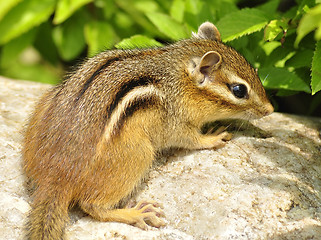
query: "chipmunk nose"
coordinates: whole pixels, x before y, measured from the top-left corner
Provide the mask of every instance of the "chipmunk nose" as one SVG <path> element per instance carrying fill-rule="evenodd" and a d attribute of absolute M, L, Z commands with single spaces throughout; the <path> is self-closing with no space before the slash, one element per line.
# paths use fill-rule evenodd
<path fill-rule="evenodd" d="M 263 115 L 266 116 L 267 116 L 273 113 L 274 109 L 274 108 L 271 103 L 267 103 L 264 107 Z"/>

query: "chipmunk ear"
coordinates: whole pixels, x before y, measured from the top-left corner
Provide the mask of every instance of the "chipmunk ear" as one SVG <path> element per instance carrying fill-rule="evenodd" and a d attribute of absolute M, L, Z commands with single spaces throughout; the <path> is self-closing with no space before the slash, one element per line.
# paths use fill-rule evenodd
<path fill-rule="evenodd" d="M 219 32 L 215 25 L 209 22 L 203 22 L 205 23 L 201 24 L 199 28 L 197 33 L 194 33 L 193 31 L 193 37 L 195 37 L 199 39 L 205 39 L 217 41 L 221 41 L 221 37 Z"/>
<path fill-rule="evenodd" d="M 203 85 L 209 82 L 209 81 L 213 81 L 213 76 L 210 76 L 211 72 L 217 70 L 220 66 L 222 62 L 222 58 L 221 56 L 218 52 L 214 51 L 210 51 L 206 53 L 200 58 L 196 58 L 191 60 L 190 65 L 188 68 L 188 70 L 195 81 L 199 84 Z"/>
<path fill-rule="evenodd" d="M 205 77 L 208 76 L 210 71 L 218 69 L 221 64 L 222 60 L 222 59 L 221 55 L 218 52 L 214 51 L 210 51 L 206 53 L 205 53 L 201 59 L 201 60 L 198 67 L 199 68 L 199 72 L 203 74 Z"/>

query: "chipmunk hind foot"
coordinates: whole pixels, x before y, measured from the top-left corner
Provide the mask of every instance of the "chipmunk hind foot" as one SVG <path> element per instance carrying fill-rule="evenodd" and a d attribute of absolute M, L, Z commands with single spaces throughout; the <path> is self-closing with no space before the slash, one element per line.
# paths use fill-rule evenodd
<path fill-rule="evenodd" d="M 116 209 L 108 209 L 106 206 L 93 203 L 90 204 L 86 203 L 81 203 L 80 206 L 83 210 L 94 218 L 100 221 L 111 222 L 117 222 L 129 224 L 140 228 L 147 231 L 149 225 L 157 228 L 165 225 L 165 221 L 160 218 L 164 216 L 164 212 L 160 209 L 160 205 L 153 201 L 140 201 L 136 206 L 132 208 Z"/>

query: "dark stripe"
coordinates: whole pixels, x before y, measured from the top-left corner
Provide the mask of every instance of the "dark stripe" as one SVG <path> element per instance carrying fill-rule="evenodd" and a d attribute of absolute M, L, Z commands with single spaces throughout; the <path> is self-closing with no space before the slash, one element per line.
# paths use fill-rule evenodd
<path fill-rule="evenodd" d="M 151 106 L 156 104 L 159 99 L 155 96 L 145 96 L 144 98 L 138 99 L 137 99 L 128 106 L 122 113 L 119 119 L 118 123 L 116 127 L 113 131 L 112 134 L 114 135 L 118 135 L 120 132 L 125 123 L 136 111 L 143 110 L 150 108 Z"/>
<path fill-rule="evenodd" d="M 114 99 L 110 105 L 107 109 L 107 118 L 109 118 L 116 107 L 126 94 L 127 94 L 136 87 L 145 86 L 151 83 L 156 82 L 156 79 L 149 78 L 145 76 L 142 76 L 137 79 L 133 79 L 128 82 L 126 82 L 122 85 L 114 98 Z"/>
<path fill-rule="evenodd" d="M 227 109 L 236 108 L 237 108 L 237 105 L 232 103 L 227 100 L 226 100 L 219 96 L 215 96 L 215 93 L 212 92 L 206 89 L 198 89 L 200 94 L 201 95 L 205 97 L 209 100 L 213 102 L 214 102 L 214 104 L 220 105 L 226 107 Z"/>
<path fill-rule="evenodd" d="M 114 62 L 120 60 L 119 56 L 114 58 L 110 59 L 97 70 L 92 74 L 90 78 L 88 78 L 80 92 L 77 98 L 76 97 L 76 101 L 78 101 L 89 87 L 93 81 L 102 71 L 102 70 L 106 68 Z"/>

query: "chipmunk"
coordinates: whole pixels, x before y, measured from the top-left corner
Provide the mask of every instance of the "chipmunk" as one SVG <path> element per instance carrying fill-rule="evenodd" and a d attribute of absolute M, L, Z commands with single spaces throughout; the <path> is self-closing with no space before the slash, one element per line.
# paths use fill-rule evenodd
<path fill-rule="evenodd" d="M 28 217 L 28 239 L 63 239 L 65 226 L 68 222 L 68 209 L 77 203 L 83 211 L 99 221 L 114 221 L 134 225 L 146 230 L 148 225 L 156 227 L 164 226 L 163 213 L 158 204 L 152 201 L 139 202 L 136 207 L 120 209 L 116 208 L 121 201 L 129 196 L 142 180 L 150 168 L 158 152 L 172 147 L 192 149 L 209 149 L 221 147 L 231 138 L 231 134 L 225 131 L 207 135 L 202 134 L 200 130 L 203 124 L 221 119 L 238 118 L 259 118 L 273 113 L 273 108 L 267 97 L 257 73 L 237 51 L 221 42 L 220 33 L 212 23 L 204 22 L 191 38 L 163 47 L 150 49 L 118 50 L 105 51 L 86 61 L 65 81 L 52 89 L 43 96 L 36 107 L 26 131 L 23 153 L 25 174 L 37 185 L 32 196 L 32 209 Z"/>

